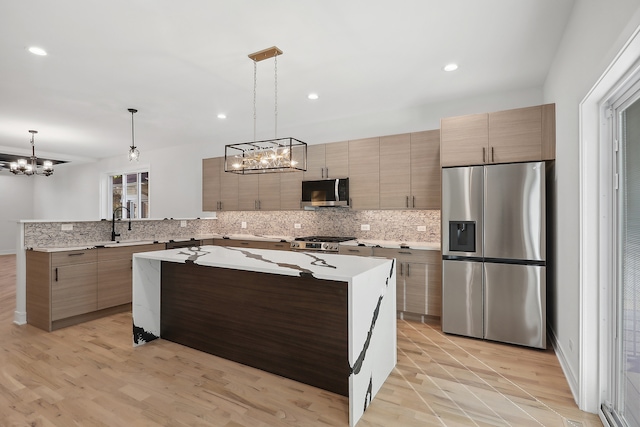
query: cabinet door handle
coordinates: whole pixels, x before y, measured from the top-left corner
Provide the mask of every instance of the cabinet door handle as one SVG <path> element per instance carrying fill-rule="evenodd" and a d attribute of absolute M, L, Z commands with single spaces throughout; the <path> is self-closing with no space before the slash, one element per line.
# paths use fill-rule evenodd
<path fill-rule="evenodd" d="M 56 266 L 55 271 L 55 280 L 57 283 L 58 279 L 58 269 Z"/>
<path fill-rule="evenodd" d="M 403 274 L 403 264 L 401 263 L 399 263 L 399 270 L 400 270 L 399 272 L 402 277 Z"/>
<path fill-rule="evenodd" d="M 324 168 L 321 168 L 321 178 L 324 179 Z"/>
<path fill-rule="evenodd" d="M 326 177 L 328 180 L 329 177 L 328 168 L 329 167 L 325 168 L 326 172 Z"/>
<path fill-rule="evenodd" d="M 410 277 L 410 264 L 407 263 L 407 277 Z"/>
<path fill-rule="evenodd" d="M 258 210 L 261 210 L 261 200 L 258 200 Z"/>
<path fill-rule="evenodd" d="M 412 196 L 412 207 L 416 208 L 415 207 L 415 196 Z"/>
<path fill-rule="evenodd" d="M 486 162 L 485 157 L 486 159 L 485 152 L 485 147 L 482 147 L 482 162 L 484 163 Z"/>
<path fill-rule="evenodd" d="M 409 205 L 409 196 L 406 196 L 406 206 L 408 209 Z"/>
<path fill-rule="evenodd" d="M 257 210 L 257 200 L 254 200 L 254 210 Z"/>
<path fill-rule="evenodd" d="M 494 148 L 492 145 L 491 150 L 491 162 L 492 164 L 495 160 L 494 159 Z"/>

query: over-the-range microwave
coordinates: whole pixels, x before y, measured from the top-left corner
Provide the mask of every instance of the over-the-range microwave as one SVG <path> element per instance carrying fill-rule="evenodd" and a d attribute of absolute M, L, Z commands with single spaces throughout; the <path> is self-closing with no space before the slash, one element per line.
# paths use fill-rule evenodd
<path fill-rule="evenodd" d="M 329 207 L 349 207 L 349 178 L 339 178 L 337 179 L 311 180 L 302 182 L 302 206 L 306 208 Z"/>

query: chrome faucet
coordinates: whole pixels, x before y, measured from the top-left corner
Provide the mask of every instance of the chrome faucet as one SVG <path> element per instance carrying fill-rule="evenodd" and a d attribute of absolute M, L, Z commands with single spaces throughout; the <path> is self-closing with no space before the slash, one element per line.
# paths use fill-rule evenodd
<path fill-rule="evenodd" d="M 129 209 L 123 206 L 119 206 L 121 207 L 117 207 L 113 210 L 112 223 L 111 241 L 115 241 L 116 236 L 117 237 L 121 235 L 120 234 L 115 232 L 115 215 L 118 210 L 126 210 L 128 214 L 129 218 L 128 227 L 128 231 L 131 231 L 131 215 Z"/>

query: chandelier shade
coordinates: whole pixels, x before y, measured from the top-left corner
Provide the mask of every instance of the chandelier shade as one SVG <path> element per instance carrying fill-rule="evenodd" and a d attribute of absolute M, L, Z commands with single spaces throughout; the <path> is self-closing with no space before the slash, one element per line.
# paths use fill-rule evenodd
<path fill-rule="evenodd" d="M 31 143 L 32 154 L 29 160 L 20 158 L 9 164 L 9 171 L 16 175 L 27 175 L 25 176 L 38 175 L 49 176 L 53 174 L 54 170 L 52 161 L 48 160 L 44 160 L 41 165 L 38 164 L 38 160 L 35 154 L 35 150 L 34 135 L 39 132 L 35 130 L 29 130 L 31 137 L 30 143 Z"/>
<path fill-rule="evenodd" d="M 272 172 L 283 172 L 306 171 L 307 144 L 294 138 L 282 138 L 276 139 L 225 145 L 225 171 L 240 174 L 252 174 Z"/>
<path fill-rule="evenodd" d="M 306 171 L 307 144 L 295 138 L 278 138 L 277 132 L 278 128 L 278 100 L 277 57 L 284 52 L 278 48 L 274 46 L 248 55 L 254 64 L 253 119 L 253 141 L 249 142 L 225 145 L 225 172 L 241 174 L 252 174 L 274 172 L 285 172 Z M 274 139 L 256 141 L 256 120 L 257 116 L 256 105 L 257 83 L 257 62 L 274 57 L 274 68 L 275 106 L 274 110 L 275 132 Z"/>

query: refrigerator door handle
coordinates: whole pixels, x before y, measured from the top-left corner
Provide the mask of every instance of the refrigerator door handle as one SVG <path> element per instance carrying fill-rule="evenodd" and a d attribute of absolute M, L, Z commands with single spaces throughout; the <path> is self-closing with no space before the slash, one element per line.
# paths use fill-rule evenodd
<path fill-rule="evenodd" d="M 492 164 L 495 160 L 494 159 L 494 148 L 492 145 L 491 150 L 491 162 Z"/>

